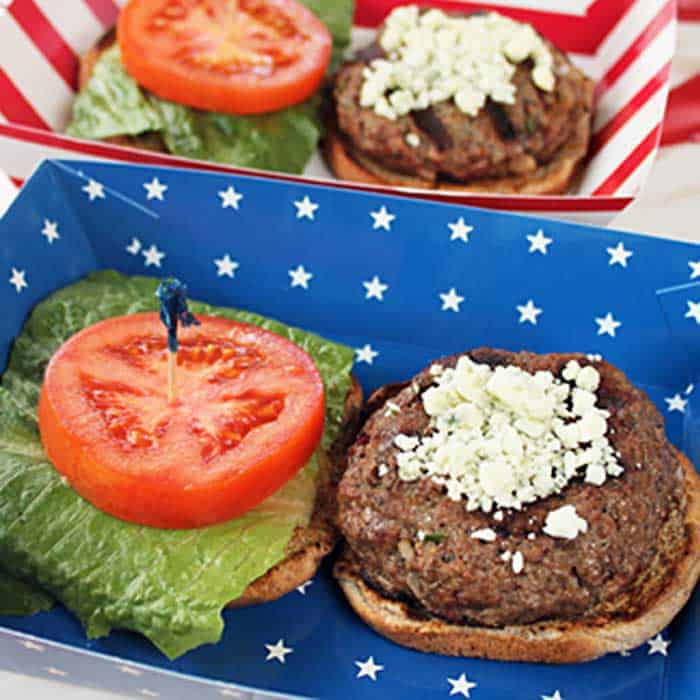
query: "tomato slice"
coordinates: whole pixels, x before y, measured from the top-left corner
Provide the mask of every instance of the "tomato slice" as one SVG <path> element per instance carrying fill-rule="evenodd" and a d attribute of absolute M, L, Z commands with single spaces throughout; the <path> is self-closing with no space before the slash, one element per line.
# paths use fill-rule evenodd
<path fill-rule="evenodd" d="M 215 317 L 198 316 L 201 325 L 182 330 L 177 361 L 177 400 L 173 406 L 168 403 L 166 381 L 167 348 L 164 330 L 155 312 L 112 318 L 84 329 L 61 346 L 49 363 L 40 395 L 38 424 L 45 449 L 54 466 L 84 498 L 102 510 L 127 521 L 163 528 L 193 528 L 230 520 L 262 502 L 284 484 L 306 463 L 320 442 L 324 419 L 323 382 L 311 358 L 291 341 L 257 327 Z"/>
<path fill-rule="evenodd" d="M 118 23 L 118 39 L 123 63 L 126 69 L 141 85 L 162 98 L 204 110 L 238 114 L 271 112 L 301 102 L 314 93 L 321 83 L 330 61 L 332 38 L 327 28 L 309 9 L 294 0 L 131 0 L 121 11 Z"/>

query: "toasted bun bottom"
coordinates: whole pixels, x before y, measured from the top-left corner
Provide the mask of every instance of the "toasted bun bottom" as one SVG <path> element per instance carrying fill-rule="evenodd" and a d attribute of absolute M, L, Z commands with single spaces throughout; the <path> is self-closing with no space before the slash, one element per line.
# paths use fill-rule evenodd
<path fill-rule="evenodd" d="M 340 449 L 331 449 L 328 455 L 323 455 L 317 483 L 317 494 L 313 514 L 308 525 L 295 530 L 288 546 L 285 559 L 249 585 L 240 597 L 230 603 L 227 607 L 243 607 L 275 600 L 296 588 L 314 576 L 324 556 L 332 551 L 339 539 L 339 533 L 335 525 L 336 502 L 335 498 L 336 486 L 333 475 L 336 471 L 336 462 L 343 450 L 344 444 L 352 441 L 357 427 L 363 400 L 361 387 L 355 378 L 351 376 L 351 384 L 345 402 L 342 426 L 336 444 Z"/>
<path fill-rule="evenodd" d="M 686 523 L 688 535 L 687 549 L 671 573 L 662 592 L 642 614 L 632 619 L 603 619 L 598 621 L 556 620 L 530 625 L 515 625 L 497 629 L 484 627 L 452 624 L 436 618 L 421 619 L 403 603 L 387 599 L 366 584 L 353 564 L 352 555 L 346 552 L 336 564 L 334 573 L 351 605 L 361 618 L 379 633 L 399 644 L 422 651 L 454 656 L 477 657 L 501 660 L 530 662 L 569 663 L 592 660 L 607 653 L 623 651 L 638 646 L 662 630 L 687 602 L 700 576 L 700 477 L 686 456 L 678 453 L 683 469 L 687 502 Z"/>
<path fill-rule="evenodd" d="M 324 146 L 324 152 L 328 165 L 339 179 L 362 183 L 480 194 L 488 193 L 542 195 L 562 194 L 567 192 L 578 174 L 579 167 L 587 155 L 590 136 L 590 118 L 582 115 L 571 139 L 556 155 L 552 161 L 528 174 L 522 175 L 476 180 L 462 184 L 442 181 L 432 182 L 386 169 L 380 164 L 356 152 L 340 135 L 335 124 L 330 124 Z"/>

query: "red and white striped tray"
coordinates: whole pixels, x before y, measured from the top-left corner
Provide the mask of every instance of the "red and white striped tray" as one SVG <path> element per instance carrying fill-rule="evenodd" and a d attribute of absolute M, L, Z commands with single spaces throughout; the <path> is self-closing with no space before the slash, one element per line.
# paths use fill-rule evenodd
<path fill-rule="evenodd" d="M 454 11 L 493 9 L 534 24 L 544 35 L 552 38 L 597 80 L 597 104 L 591 156 L 577 190 L 565 196 L 545 197 L 459 194 L 403 189 L 400 194 L 516 211 L 522 211 L 603 224 L 629 204 L 643 185 L 659 146 L 676 33 L 676 0 L 493 0 L 487 3 L 456 0 L 431 0 L 422 3 Z M 69 138 L 60 134 L 68 122 L 76 87 L 78 56 L 115 22 L 121 0 L 0 0 L 0 166 L 18 183 L 26 178 L 42 158 L 74 156 L 180 166 L 235 172 L 258 172 Z M 357 0 L 354 41 L 365 40 L 390 9 L 408 0 Z M 267 177 L 328 183 L 329 174 L 317 158 L 302 177 L 263 173 Z M 383 188 L 334 181 L 339 186 L 396 193 L 398 188 Z"/>

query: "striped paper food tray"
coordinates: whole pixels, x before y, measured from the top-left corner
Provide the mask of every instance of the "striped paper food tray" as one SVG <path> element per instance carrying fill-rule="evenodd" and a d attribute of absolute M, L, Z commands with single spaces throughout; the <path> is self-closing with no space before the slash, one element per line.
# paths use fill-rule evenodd
<path fill-rule="evenodd" d="M 563 197 L 476 195 L 360 185 L 333 180 L 320 157 L 314 158 L 302 177 L 269 173 L 269 177 L 342 186 L 557 217 L 604 224 L 637 196 L 651 168 L 660 140 L 676 34 L 676 0 L 498 0 L 488 3 L 445 0 L 425 3 L 453 11 L 493 9 L 531 23 L 563 49 L 597 81 L 597 107 L 591 156 L 576 190 Z M 79 56 L 113 25 L 122 0 L 0 0 L 0 69 L 0 166 L 18 183 L 26 179 L 43 157 L 76 157 L 192 167 L 248 174 L 252 171 L 70 138 L 61 135 L 69 119 L 76 88 Z M 369 41 L 375 28 L 395 5 L 406 4 L 405 0 L 358 0 L 352 41 L 358 45 Z"/>

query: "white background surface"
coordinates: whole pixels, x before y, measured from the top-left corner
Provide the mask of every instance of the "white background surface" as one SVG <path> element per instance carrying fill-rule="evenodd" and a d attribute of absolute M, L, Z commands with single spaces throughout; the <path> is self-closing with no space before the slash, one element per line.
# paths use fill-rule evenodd
<path fill-rule="evenodd" d="M 661 150 L 643 194 L 631 207 L 616 218 L 611 227 L 642 233 L 691 241 L 700 243 L 700 144 L 685 144 Z M 11 700 L 115 700 L 123 696 L 76 687 L 44 678 L 33 678 L 0 671 L 0 698 Z M 674 64 L 674 83 L 682 82 L 700 69 L 700 26 L 681 26 L 678 51 Z M 12 188 L 10 181 L 0 172 L 0 216 Z M 184 697 L 169 697 L 162 700 L 191 700 Z"/>

